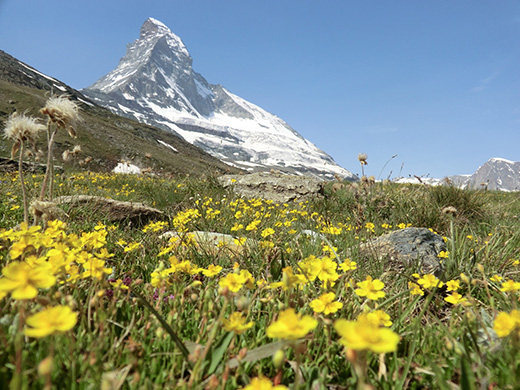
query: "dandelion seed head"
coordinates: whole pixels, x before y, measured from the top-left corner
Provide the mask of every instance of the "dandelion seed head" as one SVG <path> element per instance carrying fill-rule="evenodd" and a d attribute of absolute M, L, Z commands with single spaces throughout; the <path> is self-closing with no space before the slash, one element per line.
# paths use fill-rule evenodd
<path fill-rule="evenodd" d="M 4 137 L 14 141 L 12 155 L 14 155 L 22 143 L 28 142 L 30 143 L 35 144 L 37 135 L 40 131 L 45 130 L 45 126 L 39 123 L 37 118 L 29 117 L 24 114 L 13 113 L 7 120 L 4 130 Z"/>
<path fill-rule="evenodd" d="M 76 135 L 74 128 L 80 119 L 78 111 L 78 105 L 64 96 L 59 96 L 57 97 L 53 96 L 48 99 L 44 108 L 40 110 L 41 113 L 48 116 L 50 121 L 56 124 L 57 127 L 67 129 L 69 133 L 74 138 Z"/>
<path fill-rule="evenodd" d="M 368 165 L 367 160 L 368 157 L 366 153 L 359 153 L 357 159 L 358 157 L 358 161 L 362 164 L 360 165 Z"/>

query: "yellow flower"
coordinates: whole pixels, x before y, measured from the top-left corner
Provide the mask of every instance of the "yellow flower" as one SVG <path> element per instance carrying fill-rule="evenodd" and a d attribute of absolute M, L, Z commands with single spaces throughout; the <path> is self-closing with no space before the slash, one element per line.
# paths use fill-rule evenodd
<path fill-rule="evenodd" d="M 421 287 L 417 284 L 413 282 L 409 281 L 408 284 L 409 289 L 411 290 L 410 293 L 410 294 L 415 295 L 419 295 L 423 296 L 424 294 L 424 292 Z"/>
<path fill-rule="evenodd" d="M 362 282 L 358 282 L 356 283 L 359 288 L 354 291 L 359 296 L 366 297 L 371 300 L 379 300 L 377 299 L 382 298 L 386 295 L 383 291 L 379 291 L 384 287 L 384 283 L 377 279 L 373 280 L 371 276 L 367 276 L 366 280 Z"/>
<path fill-rule="evenodd" d="M 327 233 L 333 235 L 337 235 L 341 234 L 342 230 L 342 228 L 340 228 L 332 226 L 326 226 L 321 229 L 322 234 L 323 233 Z"/>
<path fill-rule="evenodd" d="M 433 275 L 431 274 L 425 274 L 417 280 L 417 283 L 421 285 L 424 288 L 437 287 L 439 288 L 443 286 L 443 282 L 441 281 Z"/>
<path fill-rule="evenodd" d="M 151 274 L 151 285 L 154 287 L 158 288 L 167 286 L 171 285 L 170 276 L 174 271 L 175 270 L 171 268 L 167 269 L 164 269 L 164 266 L 161 262 L 161 265 L 155 270 Z"/>
<path fill-rule="evenodd" d="M 202 274 L 207 277 L 213 277 L 217 275 L 222 269 L 222 267 L 218 265 L 216 266 L 212 264 L 207 267 L 207 269 L 202 269 Z"/>
<path fill-rule="evenodd" d="M 52 334 L 59 331 L 64 332 L 73 328 L 77 322 L 77 313 L 73 312 L 71 308 L 67 306 L 57 306 L 53 307 L 48 307 L 37 313 L 28 317 L 26 320 L 26 324 L 30 327 L 25 329 L 24 334 L 30 337 L 41 338 Z"/>
<path fill-rule="evenodd" d="M 275 233 L 274 229 L 270 228 L 268 228 L 264 229 L 261 233 L 261 235 L 264 239 L 265 238 L 269 236 L 274 234 Z"/>
<path fill-rule="evenodd" d="M 310 281 L 314 281 L 321 269 L 321 260 L 317 258 L 313 255 L 312 255 L 297 263 L 302 272 Z"/>
<path fill-rule="evenodd" d="M 348 348 L 355 350 L 370 350 L 376 353 L 383 353 L 392 352 L 396 350 L 400 339 L 398 334 L 387 328 L 383 328 L 375 325 L 372 321 L 365 316 L 361 316 L 355 321 L 349 321 L 342 319 L 335 321 L 334 327 L 341 337 L 339 342 Z"/>
<path fill-rule="evenodd" d="M 458 280 L 451 280 L 447 282 L 446 283 L 447 291 L 457 291 L 460 287 L 460 281 Z"/>
<path fill-rule="evenodd" d="M 502 282 L 502 288 L 500 288 L 500 291 L 507 292 L 514 292 L 520 290 L 520 282 L 516 282 L 510 279 L 505 282 Z"/>
<path fill-rule="evenodd" d="M 493 324 L 493 328 L 496 333 L 498 337 L 506 337 L 513 332 L 516 328 L 520 330 L 520 310 L 512 310 L 511 313 L 500 312 L 496 318 Z"/>
<path fill-rule="evenodd" d="M 467 302 L 467 298 L 465 298 L 460 294 L 454 291 L 452 294 L 444 298 L 445 301 L 454 305 L 457 305 L 462 303 Z"/>
<path fill-rule="evenodd" d="M 224 324 L 224 329 L 229 332 L 231 331 L 237 333 L 235 334 L 240 334 L 251 328 L 255 323 L 251 322 L 246 323 L 246 318 L 244 318 L 241 312 L 233 312 L 228 319 L 222 319 L 222 323 Z"/>
<path fill-rule="evenodd" d="M 104 267 L 105 261 L 100 259 L 94 258 L 90 258 L 89 260 L 82 264 L 85 269 L 81 276 L 84 278 L 90 277 L 98 279 L 102 279 L 105 274 L 112 274 L 112 269 Z"/>
<path fill-rule="evenodd" d="M 129 244 L 124 248 L 124 252 L 131 252 L 136 250 L 143 245 L 140 244 L 142 243 L 136 242 L 134 242 Z"/>
<path fill-rule="evenodd" d="M 336 295 L 332 292 L 323 294 L 318 298 L 310 302 L 310 305 L 314 312 L 319 313 L 323 312 L 326 316 L 331 313 L 334 313 L 343 307 L 343 303 L 334 300 Z"/>
<path fill-rule="evenodd" d="M 241 224 L 235 223 L 233 227 L 232 226 L 231 231 L 237 231 L 243 229 L 243 224 Z"/>
<path fill-rule="evenodd" d="M 347 258 L 344 262 L 339 265 L 339 268 L 345 272 L 350 271 L 348 270 L 353 270 L 357 269 L 357 263 Z"/>
<path fill-rule="evenodd" d="M 491 277 L 490 280 L 495 282 L 499 282 L 504 279 L 503 278 L 503 277 L 499 275 L 495 275 Z"/>
<path fill-rule="evenodd" d="M 249 231 L 256 230 L 258 226 L 261 222 L 260 220 L 254 220 L 246 226 L 246 230 Z"/>
<path fill-rule="evenodd" d="M 247 239 L 246 237 L 238 237 L 240 238 L 235 238 L 234 241 L 235 245 L 239 246 L 243 246 L 246 243 Z"/>
<path fill-rule="evenodd" d="M 437 256 L 437 257 L 442 258 L 449 258 L 449 252 L 445 251 L 441 251 Z"/>
<path fill-rule="evenodd" d="M 229 273 L 224 277 L 219 280 L 219 285 L 222 289 L 227 287 L 231 292 L 237 292 L 243 287 L 247 280 L 245 276 L 239 274 L 233 273 Z"/>
<path fill-rule="evenodd" d="M 130 288 L 126 285 L 125 285 L 121 279 L 118 279 L 114 282 L 110 282 L 111 286 L 117 289 L 127 290 Z"/>
<path fill-rule="evenodd" d="M 253 378 L 250 383 L 250 384 L 242 388 L 241 390 L 285 390 L 289 389 L 286 386 L 280 385 L 273 386 L 271 380 L 263 376 L 259 376 L 261 377 Z"/>
<path fill-rule="evenodd" d="M 279 318 L 268 327 L 266 331 L 267 336 L 271 338 L 280 338 L 290 340 L 296 340 L 304 337 L 309 332 L 317 327 L 318 323 L 315 319 L 310 316 L 306 315 L 302 317 L 296 313 L 294 309 L 289 308 L 279 314 Z"/>
<path fill-rule="evenodd" d="M 5 293 L 12 291 L 12 295 L 13 299 L 31 299 L 37 296 L 38 288 L 48 288 L 54 285 L 56 280 L 52 272 L 52 267 L 46 263 L 33 267 L 24 262 L 15 262 L 10 263 L 2 269 L 3 276 L 0 280 L 0 293 L 4 292 Z"/>
<path fill-rule="evenodd" d="M 324 257 L 317 263 L 318 269 L 317 278 L 322 281 L 326 283 L 326 282 L 335 281 L 340 277 L 336 272 L 337 267 L 337 263 L 333 260 L 328 257 Z"/>
<path fill-rule="evenodd" d="M 156 222 L 152 222 L 145 226 L 142 231 L 146 233 L 147 231 L 157 232 L 163 229 L 168 226 L 168 222 L 160 221 Z"/>
<path fill-rule="evenodd" d="M 285 291 L 292 288 L 297 288 L 301 285 L 303 285 L 307 282 L 307 278 L 302 274 L 294 274 L 291 266 L 283 268 L 282 281 L 273 283 L 270 284 L 270 288 L 276 288 L 281 287 Z"/>
<path fill-rule="evenodd" d="M 366 316 L 366 320 L 372 322 L 375 326 L 379 327 L 383 326 L 388 327 L 392 325 L 392 321 L 390 320 L 390 316 L 385 312 L 384 311 L 379 309 L 365 314 L 361 314 L 358 319 L 362 317 L 360 316 Z"/>

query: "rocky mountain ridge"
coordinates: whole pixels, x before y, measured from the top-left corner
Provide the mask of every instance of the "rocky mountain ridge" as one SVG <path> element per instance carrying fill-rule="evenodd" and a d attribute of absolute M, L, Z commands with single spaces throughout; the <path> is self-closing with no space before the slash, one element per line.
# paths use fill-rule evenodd
<path fill-rule="evenodd" d="M 45 74 L 0 50 L 0 130 L 10 114 L 16 111 L 23 112 L 36 117 L 40 116 L 39 110 L 50 95 L 66 95 L 80 106 L 80 116 L 82 120 L 77 130 L 78 139 L 73 139 L 59 131 L 55 148 L 55 157 L 78 144 L 82 151 L 76 160 L 69 162 L 58 162 L 66 167 L 68 164 L 77 165 L 82 161 L 90 161 L 83 167 L 93 171 L 110 171 L 124 160 L 145 169 L 166 174 L 189 174 L 200 175 L 213 172 L 221 174 L 240 171 L 231 167 L 171 133 L 112 113 L 108 110 L 97 105 L 81 93 L 55 78 Z M 0 156 L 8 157 L 10 153 L 9 141 L 0 136 Z M 45 136 L 40 138 L 40 148 L 44 148 Z"/>
<path fill-rule="evenodd" d="M 447 184 L 454 185 L 460 188 L 467 189 L 482 189 L 502 191 L 520 191 L 520 162 L 516 162 L 496 157 L 490 159 L 476 170 L 473 174 L 463 175 L 458 175 L 450 176 L 444 179 L 411 177 L 409 178 L 399 178 L 394 181 L 401 183 L 410 183 L 415 184 L 422 183 L 430 185 L 440 185 Z"/>
<path fill-rule="evenodd" d="M 273 169 L 288 173 L 312 175 L 327 179 L 339 176 L 347 180 L 356 180 L 355 175 L 335 163 L 333 159 L 299 134 L 280 118 L 241 98 L 220 85 L 211 84 L 192 68 L 193 60 L 181 39 L 160 21 L 149 17 L 142 26 L 139 39 L 128 45 L 126 53 L 116 68 L 82 92 L 92 100 L 116 113 L 172 132 L 230 165 L 253 171 Z"/>

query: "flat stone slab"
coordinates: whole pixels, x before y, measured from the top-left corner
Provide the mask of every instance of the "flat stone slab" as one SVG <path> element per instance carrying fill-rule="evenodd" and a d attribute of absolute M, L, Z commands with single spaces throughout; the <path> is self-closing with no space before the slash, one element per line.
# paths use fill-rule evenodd
<path fill-rule="evenodd" d="M 302 176 L 279 173 L 261 172 L 255 173 L 240 175 L 225 175 L 218 178 L 218 181 L 226 188 L 232 188 L 234 192 L 241 196 L 248 198 L 265 199 L 271 200 L 277 203 L 286 203 L 294 201 L 298 202 L 308 200 L 313 197 L 322 195 L 324 181 L 310 176 Z"/>
<path fill-rule="evenodd" d="M 23 171 L 29 173 L 44 174 L 46 170 L 46 165 L 41 163 L 27 162 L 23 161 L 22 164 Z M 0 157 L 0 172 L 18 172 L 18 160 L 14 160 Z M 54 174 L 62 174 L 64 171 L 62 167 L 54 165 Z"/>
<path fill-rule="evenodd" d="M 446 251 L 446 245 L 442 237 L 426 228 L 419 228 L 411 227 L 402 229 L 383 235 L 360 246 L 360 254 L 363 256 L 375 256 L 379 259 L 388 261 L 391 263 L 400 263 L 395 266 L 403 268 L 417 267 L 416 272 L 428 273 L 440 276 L 443 269 L 438 256 L 441 251 Z"/>
<path fill-rule="evenodd" d="M 71 207 L 79 207 L 88 208 L 89 213 L 93 213 L 107 219 L 112 222 L 120 222 L 128 220 L 138 223 L 145 223 L 150 220 L 157 219 L 163 217 L 163 212 L 157 209 L 148 206 L 143 203 L 137 202 L 120 201 L 97 196 L 83 195 L 75 195 L 71 196 L 64 196 L 54 199 L 55 203 L 61 205 L 67 205 Z M 71 214 L 70 209 L 68 214 Z"/>

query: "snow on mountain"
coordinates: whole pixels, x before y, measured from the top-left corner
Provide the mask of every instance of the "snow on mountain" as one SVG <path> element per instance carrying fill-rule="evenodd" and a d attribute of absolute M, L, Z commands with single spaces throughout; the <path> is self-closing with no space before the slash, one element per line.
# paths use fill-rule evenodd
<path fill-rule="evenodd" d="M 444 185 L 448 184 L 465 189 L 484 189 L 502 191 L 520 191 L 520 162 L 515 162 L 500 158 L 491 158 L 484 164 L 478 168 L 476 172 L 470 175 L 457 175 L 448 177 L 445 179 L 411 177 L 407 178 L 398 178 L 393 181 L 399 183 L 403 183 L 435 185 Z"/>
<path fill-rule="evenodd" d="M 444 184 L 444 181 L 441 179 L 432 178 L 428 177 L 422 177 L 414 176 L 412 177 L 403 177 L 397 178 L 393 181 L 396 183 L 405 184 L 424 184 L 432 186 L 436 186 Z"/>
<path fill-rule="evenodd" d="M 475 189 L 484 188 L 491 190 L 510 191 L 520 191 L 520 162 L 515 162 L 500 158 L 491 158 L 484 164 L 472 175 L 468 179 L 464 184 L 465 188 L 471 188 Z"/>
<path fill-rule="evenodd" d="M 299 134 L 280 118 L 230 92 L 222 86 L 208 83 L 204 77 L 193 70 L 191 57 L 183 42 L 166 25 L 150 17 L 142 26 L 139 39 L 128 45 L 126 53 L 116 68 L 82 92 L 92 100 L 118 114 L 171 131 L 193 144 L 231 165 L 250 170 L 275 169 L 291 173 L 307 174 L 329 179 L 337 175 L 348 180 L 356 180 L 355 175 L 335 163 L 333 159 Z"/>

